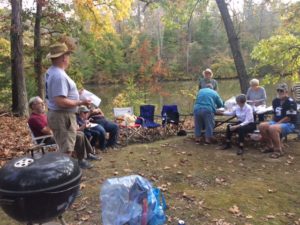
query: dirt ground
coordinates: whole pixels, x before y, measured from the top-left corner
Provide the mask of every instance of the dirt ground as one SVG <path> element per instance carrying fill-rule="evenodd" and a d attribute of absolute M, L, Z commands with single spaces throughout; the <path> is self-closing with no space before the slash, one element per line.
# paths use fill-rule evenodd
<path fill-rule="evenodd" d="M 236 156 L 236 146 L 229 150 L 218 150 L 218 145 L 196 145 L 190 135 L 183 137 L 174 137 L 164 140 L 143 144 L 135 144 L 101 154 L 102 160 L 94 163 L 94 168 L 84 171 L 81 186 L 82 195 L 78 197 L 73 205 L 64 215 L 65 219 L 69 225 L 96 225 L 101 224 L 101 208 L 99 198 L 99 192 L 104 181 L 108 178 L 138 174 L 148 179 L 156 186 L 162 189 L 166 199 L 168 207 L 167 213 L 168 219 L 167 224 L 177 224 L 178 219 L 184 220 L 188 224 L 205 224 L 226 225 L 230 224 L 259 225 L 269 224 L 296 225 L 300 224 L 300 143 L 290 136 L 285 149 L 286 155 L 278 159 L 270 159 L 267 154 L 260 153 L 258 145 L 252 142 L 246 143 L 246 151 L 243 157 Z M 7 225 L 19 224 L 0 211 L 0 224 Z"/>

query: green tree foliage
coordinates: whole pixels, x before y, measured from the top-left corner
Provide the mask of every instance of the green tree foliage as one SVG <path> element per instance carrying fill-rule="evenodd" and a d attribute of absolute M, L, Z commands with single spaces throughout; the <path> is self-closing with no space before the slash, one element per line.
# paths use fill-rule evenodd
<path fill-rule="evenodd" d="M 269 67 L 268 75 L 285 76 L 292 75 L 296 78 L 298 75 L 300 68 L 300 38 L 295 36 L 291 34 L 285 34 L 283 35 L 278 35 L 274 36 L 269 39 L 261 41 L 254 49 L 252 53 L 252 58 L 258 61 L 259 63 L 256 68 L 257 69 L 265 68 Z"/>
<path fill-rule="evenodd" d="M 266 74 L 267 81 L 271 82 L 275 79 L 276 80 L 286 76 L 291 76 L 293 80 L 300 80 L 299 74 L 300 68 L 300 30 L 298 25 L 300 24 L 300 3 L 295 3 L 287 9 L 286 17 L 283 17 L 283 24 L 280 28 L 278 34 L 273 36 L 268 39 L 263 40 L 258 43 L 255 47 L 251 55 L 253 59 L 257 61 L 257 65 L 254 69 L 254 74 L 259 74 L 261 73 Z"/>
<path fill-rule="evenodd" d="M 11 85 L 10 74 L 10 42 L 6 39 L 0 37 L 0 104 L 1 108 L 9 108 L 11 101 L 7 102 L 8 99 L 10 99 L 11 93 L 11 88 L 10 90 Z"/>

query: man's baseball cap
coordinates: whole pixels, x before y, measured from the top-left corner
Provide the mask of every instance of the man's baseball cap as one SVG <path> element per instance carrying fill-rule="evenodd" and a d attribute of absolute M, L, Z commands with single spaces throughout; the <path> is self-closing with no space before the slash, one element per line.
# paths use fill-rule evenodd
<path fill-rule="evenodd" d="M 288 85 L 285 83 L 281 83 L 280 85 L 279 83 L 276 90 L 279 90 L 288 91 Z"/>

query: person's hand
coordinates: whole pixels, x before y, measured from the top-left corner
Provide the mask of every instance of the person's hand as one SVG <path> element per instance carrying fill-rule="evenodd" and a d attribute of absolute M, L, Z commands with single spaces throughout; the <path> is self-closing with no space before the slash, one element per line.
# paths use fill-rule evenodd
<path fill-rule="evenodd" d="M 86 100 L 81 100 L 81 105 L 83 105 L 87 106 L 91 105 L 92 102 L 91 99 L 84 99 Z"/>
<path fill-rule="evenodd" d="M 91 126 L 91 124 L 89 120 L 86 120 L 85 123 L 85 128 L 90 128 Z"/>
<path fill-rule="evenodd" d="M 233 131 L 240 127 L 240 125 L 234 125 L 230 126 L 230 131 Z"/>
<path fill-rule="evenodd" d="M 223 115 L 223 110 L 217 109 L 215 114 L 219 115 Z"/>

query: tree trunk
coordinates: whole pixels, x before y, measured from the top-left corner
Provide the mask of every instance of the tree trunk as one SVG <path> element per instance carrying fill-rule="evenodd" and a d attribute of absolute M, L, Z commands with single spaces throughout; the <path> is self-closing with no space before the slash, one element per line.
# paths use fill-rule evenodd
<path fill-rule="evenodd" d="M 216 0 L 216 2 L 220 11 L 225 27 L 230 45 L 234 60 L 240 84 L 241 90 L 241 92 L 245 94 L 246 93 L 249 86 L 249 78 L 247 74 L 243 58 L 241 53 L 238 36 L 237 35 L 234 28 L 233 23 L 229 14 L 227 6 L 224 0 Z"/>
<path fill-rule="evenodd" d="M 41 0 L 37 0 L 36 3 L 36 14 L 35 18 L 34 37 L 34 67 L 37 83 L 38 90 L 38 94 L 43 100 L 45 96 L 44 79 L 42 72 L 42 59 L 41 40 L 41 35 L 40 26 L 42 14 L 42 4 Z"/>
<path fill-rule="evenodd" d="M 23 40 L 22 19 L 21 15 L 22 9 L 22 0 L 11 0 L 12 11 L 11 24 L 11 61 L 12 93 L 12 112 L 19 116 L 24 116 L 28 115 L 27 97 L 25 79 L 24 75 L 23 52 Z"/>

